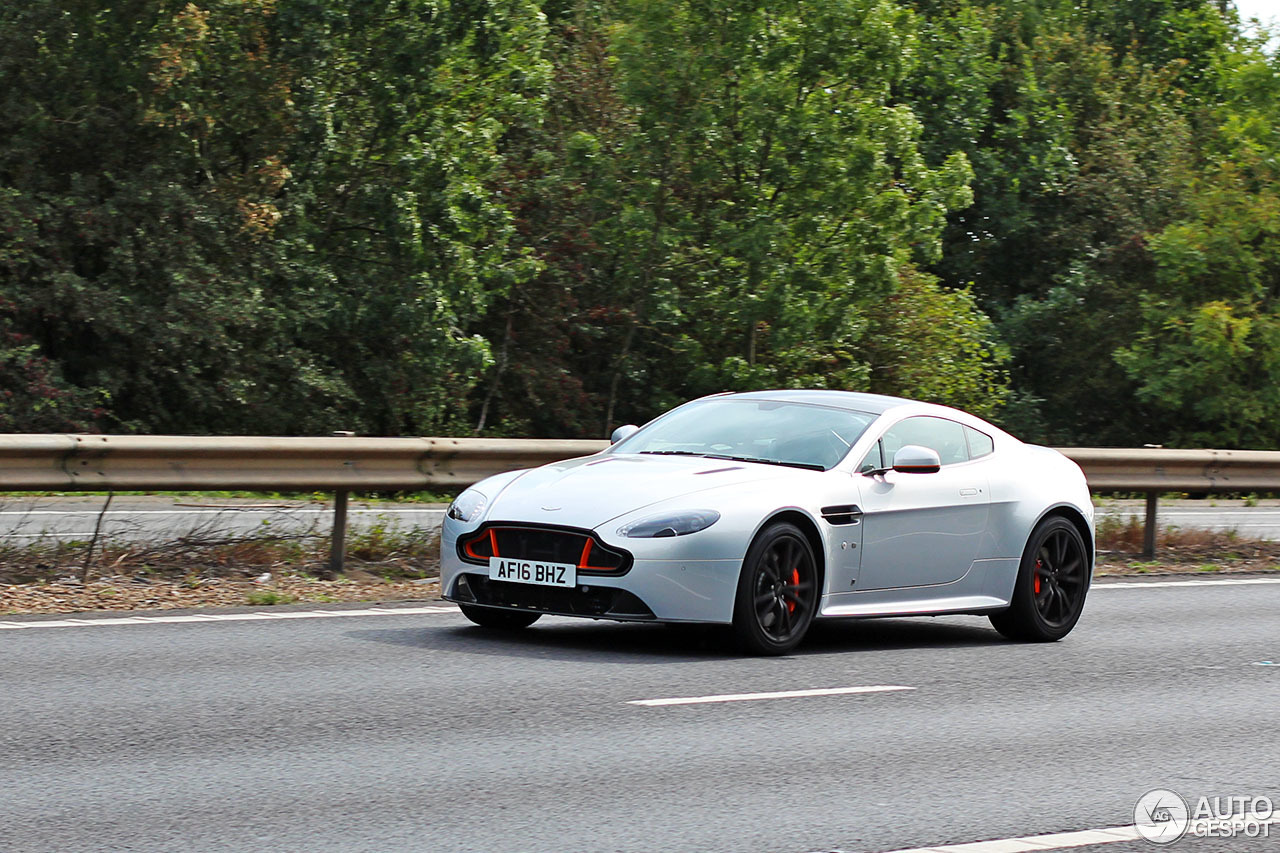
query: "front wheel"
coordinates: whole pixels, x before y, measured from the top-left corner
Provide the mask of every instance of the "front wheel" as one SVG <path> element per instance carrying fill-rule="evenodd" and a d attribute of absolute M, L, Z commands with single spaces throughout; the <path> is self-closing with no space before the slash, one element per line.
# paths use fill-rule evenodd
<path fill-rule="evenodd" d="M 817 565 L 811 545 L 801 530 L 790 523 L 777 523 L 764 530 L 748 551 L 739 580 L 734 607 L 733 629 L 741 645 L 754 654 L 777 655 L 788 653 L 801 642 L 814 616 L 818 594 Z"/>
<path fill-rule="evenodd" d="M 1052 642 L 1060 639 L 1070 632 L 1080 617 L 1089 584 L 1089 558 L 1084 540 L 1075 525 L 1061 517 L 1053 517 L 1044 521 L 1033 530 L 1023 555 L 1010 606 L 1007 610 L 991 614 L 989 618 L 995 629 L 1009 639 L 1030 642 Z"/>
<path fill-rule="evenodd" d="M 463 604 L 459 604 L 460 611 L 467 619 L 480 626 L 493 629 L 518 629 L 530 626 L 540 618 L 541 613 L 509 610 Z"/>

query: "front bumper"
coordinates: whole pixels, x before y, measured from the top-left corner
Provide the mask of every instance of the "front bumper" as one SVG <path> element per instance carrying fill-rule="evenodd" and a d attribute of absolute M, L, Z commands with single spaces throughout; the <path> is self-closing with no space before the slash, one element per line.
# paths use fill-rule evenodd
<path fill-rule="evenodd" d="M 447 523 L 442 530 L 441 587 L 443 598 L 460 603 L 533 611 L 550 614 L 629 621 L 650 621 L 731 623 L 741 560 L 693 560 L 636 558 L 624 576 L 580 575 L 573 589 L 489 580 L 486 567 L 463 562 L 457 554 L 458 529 Z"/>

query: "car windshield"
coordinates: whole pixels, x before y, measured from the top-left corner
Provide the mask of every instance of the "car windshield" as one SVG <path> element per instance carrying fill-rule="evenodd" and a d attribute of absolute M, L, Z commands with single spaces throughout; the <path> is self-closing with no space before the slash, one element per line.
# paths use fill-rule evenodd
<path fill-rule="evenodd" d="M 815 405 L 762 400 L 732 399 L 713 399 L 694 402 L 676 409 L 614 446 L 613 452 L 631 454 L 687 455 L 827 470 L 839 463 L 876 415 Z"/>

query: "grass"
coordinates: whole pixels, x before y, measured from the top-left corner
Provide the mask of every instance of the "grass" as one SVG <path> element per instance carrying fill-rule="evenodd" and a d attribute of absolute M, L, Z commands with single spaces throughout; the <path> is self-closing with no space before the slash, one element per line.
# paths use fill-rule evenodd
<path fill-rule="evenodd" d="M 247 604 L 258 606 L 271 606 L 281 604 L 288 604 L 297 601 L 296 597 L 290 594 L 269 589 L 253 590 L 246 594 L 245 599 Z"/>
<path fill-rule="evenodd" d="M 114 577 L 172 581 L 194 590 L 212 578 L 251 578 L 267 572 L 278 575 L 329 577 L 329 536 L 312 534 L 274 535 L 265 530 L 253 535 L 227 537 L 214 531 L 198 532 L 168 542 L 101 542 L 90 556 L 88 542 L 42 540 L 21 544 L 0 544 L 0 584 L 45 583 L 68 577 L 80 579 Z M 347 538 L 346 561 L 347 570 L 361 570 L 389 579 L 422 579 L 438 572 L 439 534 L 414 528 L 402 529 L 380 523 L 371 528 L 354 530 Z"/>
<path fill-rule="evenodd" d="M 1227 552 L 1242 541 L 1236 529 L 1219 531 L 1171 526 L 1159 529 L 1157 536 L 1157 550 L 1168 548 L 1215 548 Z M 1144 520 L 1137 516 L 1118 518 L 1108 516 L 1099 519 L 1096 525 L 1096 543 L 1099 550 L 1121 552 L 1142 552 L 1144 540 Z"/>
<path fill-rule="evenodd" d="M 1214 574 L 1237 572 L 1267 572 L 1280 571 L 1280 542 L 1242 538 L 1236 530 L 1219 531 L 1165 526 L 1158 531 L 1155 560 L 1141 559 L 1144 536 L 1144 524 L 1141 516 L 1124 519 L 1101 517 L 1097 519 L 1096 534 L 1099 570 L 1105 574 L 1197 573 Z"/>

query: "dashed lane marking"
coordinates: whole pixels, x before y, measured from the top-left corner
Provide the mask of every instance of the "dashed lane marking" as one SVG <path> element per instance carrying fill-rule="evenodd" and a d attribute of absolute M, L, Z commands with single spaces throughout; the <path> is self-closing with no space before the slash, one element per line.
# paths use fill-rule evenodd
<path fill-rule="evenodd" d="M 695 697 L 688 697 L 630 700 L 627 704 L 652 707 L 780 699 L 888 692 L 915 690 L 907 686 L 879 685 L 831 688 L 809 689 L 788 691 L 741 694 L 726 694 Z"/>

